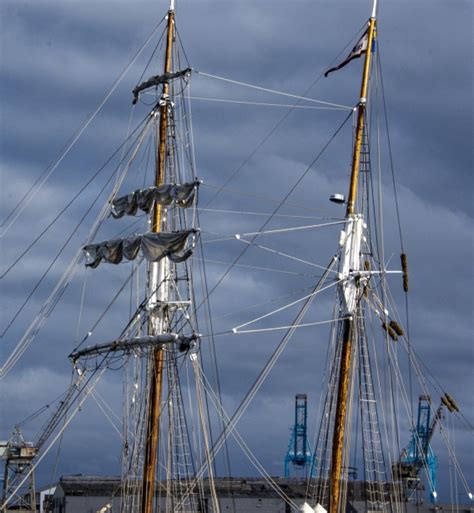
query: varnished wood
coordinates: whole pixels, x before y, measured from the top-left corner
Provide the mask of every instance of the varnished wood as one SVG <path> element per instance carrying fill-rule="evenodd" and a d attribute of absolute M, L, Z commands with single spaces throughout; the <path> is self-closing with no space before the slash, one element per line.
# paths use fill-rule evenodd
<path fill-rule="evenodd" d="M 149 402 L 143 475 L 143 486 L 141 506 L 141 513 L 153 513 L 156 475 L 158 460 L 159 436 L 159 426 L 161 411 L 161 399 L 163 383 L 164 353 L 162 348 L 154 349 L 152 371 L 148 398 Z M 167 147 L 168 113 L 168 105 L 169 83 L 163 83 L 163 90 L 162 103 L 160 107 L 160 119 L 158 148 L 157 152 L 155 186 L 163 185 L 165 178 L 166 155 Z M 168 13 L 167 40 L 164 72 L 168 73 L 172 71 L 172 56 L 174 37 L 175 12 L 171 9 Z M 156 233 L 161 230 L 162 218 L 162 209 L 161 205 L 156 205 L 153 214 L 152 232 Z M 153 330 L 151 324 L 149 329 Z"/>

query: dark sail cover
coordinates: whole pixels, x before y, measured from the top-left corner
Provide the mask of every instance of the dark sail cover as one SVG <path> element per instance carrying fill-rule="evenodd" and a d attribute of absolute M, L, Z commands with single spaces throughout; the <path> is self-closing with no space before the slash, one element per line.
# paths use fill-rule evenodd
<path fill-rule="evenodd" d="M 169 233 L 165 232 L 157 233 L 148 233 L 127 238 L 114 240 L 88 245 L 83 248 L 89 260 L 86 264 L 87 267 L 96 268 L 102 261 L 114 264 L 120 264 L 123 259 L 132 260 L 136 258 L 141 249 L 143 255 L 148 261 L 157 262 L 163 258 L 167 257 L 174 262 L 184 262 L 192 253 L 192 248 L 184 251 L 188 236 L 195 230 L 186 230 L 184 231 Z"/>
<path fill-rule="evenodd" d="M 137 190 L 132 193 L 113 200 L 111 213 L 114 218 L 120 218 L 126 215 L 136 215 L 138 209 L 149 214 L 155 203 L 160 205 L 167 206 L 174 202 L 178 206 L 182 208 L 187 208 L 192 205 L 195 195 L 196 187 L 200 182 L 193 182 L 180 185 L 174 184 L 164 184 L 158 187 L 153 187 L 141 190 Z"/>
<path fill-rule="evenodd" d="M 151 77 L 150 79 L 137 86 L 133 91 L 134 98 L 133 100 L 133 104 L 137 103 L 140 92 L 151 87 L 159 85 L 169 81 L 176 78 L 179 78 L 188 74 L 192 72 L 191 68 L 187 68 L 176 72 L 166 73 Z"/>
<path fill-rule="evenodd" d="M 182 334 L 172 333 L 164 333 L 159 335 L 149 336 L 143 336 L 117 340 L 84 348 L 80 350 L 72 352 L 69 356 L 73 362 L 85 357 L 88 358 L 101 355 L 112 355 L 119 351 L 127 353 L 136 349 L 158 346 L 162 346 L 166 344 L 178 343 L 180 351 L 185 351 L 191 348 L 194 341 L 198 339 L 198 335 L 194 333 L 188 336 Z"/>

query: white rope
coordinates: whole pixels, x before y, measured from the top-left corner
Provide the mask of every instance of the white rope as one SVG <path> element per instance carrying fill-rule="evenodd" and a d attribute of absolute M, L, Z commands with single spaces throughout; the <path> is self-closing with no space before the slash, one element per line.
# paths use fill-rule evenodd
<path fill-rule="evenodd" d="M 298 507 L 291 499 L 278 485 L 265 469 L 243 439 L 236 428 L 234 427 L 232 431 L 232 435 L 252 464 L 260 473 L 265 480 L 269 485 L 287 504 L 296 509 Z M 201 382 L 206 390 L 219 415 L 225 423 L 230 424 L 230 418 L 223 407 L 218 397 L 205 375 L 201 372 L 200 374 Z"/>
<path fill-rule="evenodd" d="M 230 420 L 226 429 L 222 432 L 214 443 L 212 450 L 212 458 L 214 459 L 217 454 L 223 446 L 228 437 L 245 412 L 262 385 L 275 365 L 278 359 L 282 354 L 295 331 L 292 327 L 284 336 L 258 376 L 256 380 L 245 396 Z M 205 473 L 206 465 L 201 463 L 197 471 L 191 488 L 182 499 L 183 502 Z M 302 308 L 295 320 L 295 323 L 300 322 L 304 317 L 312 303 L 313 298 L 309 298 L 307 302 Z M 337 261 L 337 257 L 333 257 L 328 270 L 315 288 L 316 291 L 324 282 L 327 275 Z"/>
<path fill-rule="evenodd" d="M 319 290 L 305 296 L 276 309 L 268 313 L 233 328 L 232 331 L 234 332 L 239 329 L 254 323 L 271 316 L 293 306 L 330 288 L 333 287 L 343 280 L 338 280 L 326 286 L 319 289 Z"/>
<path fill-rule="evenodd" d="M 45 450 L 41 455 L 36 461 L 36 462 L 15 489 L 10 496 L 6 498 L 5 502 L 2 504 L 1 509 L 5 508 L 23 485 L 36 469 L 41 462 L 65 430 L 77 413 L 80 411 L 83 404 L 88 397 L 92 392 L 104 373 L 108 367 L 104 367 L 95 380 L 93 384 L 89 386 L 89 390 L 85 393 L 83 398 L 81 399 L 76 407 L 70 416 L 65 422 L 63 426 L 56 435 Z"/>
<path fill-rule="evenodd" d="M 238 314 L 246 311 L 255 309 L 257 307 L 264 306 L 269 304 L 274 303 L 282 299 L 289 297 L 294 296 L 299 293 L 314 289 L 314 287 L 307 287 L 301 290 L 295 291 L 291 293 L 276 297 L 266 301 L 249 305 L 244 308 L 229 312 L 225 314 L 219 316 L 213 317 L 213 320 L 220 320 L 224 318 Z"/>
<path fill-rule="evenodd" d="M 278 205 L 281 203 L 281 199 L 278 199 L 260 195 L 251 193 L 244 191 L 236 189 L 232 189 L 224 186 L 219 186 L 204 182 L 201 186 L 207 187 L 218 190 L 220 192 L 228 192 L 228 193 L 255 199 L 262 201 L 270 202 Z M 320 211 L 316 209 L 287 201 L 285 204 L 288 207 L 295 208 L 311 212 L 319 213 Z M 326 219 L 327 217 L 321 216 L 320 219 Z M 272 213 L 267 215 L 273 215 Z"/>
<path fill-rule="evenodd" d="M 215 484 L 213 472 L 212 460 L 210 452 L 210 448 L 208 434 L 208 429 L 205 415 L 205 411 L 202 394 L 202 384 L 203 384 L 201 368 L 198 361 L 198 357 L 196 353 L 191 353 L 190 358 L 195 375 L 195 381 L 197 401 L 199 416 L 201 423 L 202 436 L 204 441 L 206 462 L 207 460 L 209 482 L 212 500 L 213 511 L 220 513 L 220 509 L 215 488 Z"/>
<path fill-rule="evenodd" d="M 236 240 L 236 238 L 234 237 L 225 237 L 221 238 L 208 240 L 203 240 L 202 243 L 205 244 L 215 243 L 220 242 Z M 202 231 L 201 233 L 205 234 L 206 233 L 212 233 L 210 232 Z"/>
<path fill-rule="evenodd" d="M 282 233 L 302 230 L 322 227 L 331 226 L 342 224 L 345 224 L 345 221 L 339 221 L 324 223 L 303 226 L 293 227 L 278 229 L 269 230 L 256 232 L 252 232 L 240 234 L 235 234 L 235 236 L 238 240 L 241 236 L 250 236 L 266 234 Z"/>
<path fill-rule="evenodd" d="M 300 276 L 311 277 L 315 277 L 315 275 L 300 273 L 293 271 L 289 271 L 280 269 L 249 265 L 245 264 L 232 264 L 235 267 L 239 267 L 257 270 L 272 272 L 287 274 Z M 209 259 L 203 259 L 200 257 L 194 257 L 195 260 L 201 260 L 210 263 L 220 264 L 229 266 L 233 263 L 227 262 L 217 260 Z"/>
<path fill-rule="evenodd" d="M 346 221 L 342 219 L 337 219 L 320 216 L 304 216 L 300 215 L 280 214 L 274 214 L 266 212 L 242 211 L 230 210 L 220 209 L 202 208 L 197 209 L 201 212 L 212 212 L 234 214 L 243 215 L 247 215 L 262 216 L 267 217 L 273 214 L 273 217 L 287 218 L 304 219 L 329 219 L 331 220 Z"/>
<path fill-rule="evenodd" d="M 236 240 L 238 240 L 249 245 L 251 245 L 258 248 L 278 255 L 293 260 L 321 269 L 325 271 L 328 269 L 325 267 L 294 256 L 278 251 L 268 247 L 253 243 L 252 241 L 248 241 L 241 238 Z M 337 271 L 332 270 L 329 272 L 337 273 Z"/>
<path fill-rule="evenodd" d="M 21 357 L 31 343 L 54 309 L 62 294 L 73 278 L 78 268 L 78 264 L 83 258 L 83 252 L 81 246 L 75 254 L 66 270 L 47 299 L 43 304 L 39 312 L 27 329 L 20 340 L 15 347 L 6 361 L 0 369 L 0 379 L 3 379 Z M 148 121 L 143 129 L 136 149 L 133 153 L 128 163 L 118 175 L 115 185 L 104 204 L 83 245 L 89 244 L 97 234 L 110 209 L 110 202 L 116 194 L 124 180 L 128 172 L 131 162 L 135 157 L 143 141 L 150 122 Z"/>
<path fill-rule="evenodd" d="M 238 81 L 206 73 L 198 70 L 193 70 L 198 74 L 226 82 L 235 84 L 250 88 L 284 96 L 316 103 L 328 106 L 332 106 L 338 110 L 340 109 L 347 110 L 354 110 L 353 106 L 348 106 L 314 99 L 282 92 Z"/>
<path fill-rule="evenodd" d="M 269 328 L 265 328 L 249 330 L 243 330 L 239 331 L 234 328 L 231 333 L 238 334 L 242 334 L 257 333 L 274 331 L 300 328 L 313 326 L 334 323 L 336 323 L 340 321 L 348 319 L 348 316 L 329 320 L 301 324 L 295 325 L 282 326 Z"/>
<path fill-rule="evenodd" d="M 91 391 L 90 393 L 92 397 L 106 418 L 110 423 L 121 439 L 123 440 L 124 438 L 120 429 L 116 426 L 114 422 L 110 416 L 105 410 L 101 403 L 99 401 L 98 397 L 100 397 L 101 396 L 96 397 L 95 393 Z M 86 387 L 87 390 L 89 390 L 89 387 Z M 101 400 L 103 401 L 102 397 Z"/>
<path fill-rule="evenodd" d="M 191 97 L 192 100 L 198 100 L 215 102 L 248 105 L 257 106 L 280 107 L 295 109 L 327 110 L 342 110 L 338 107 L 330 107 L 310 106 L 298 105 L 286 104 L 272 103 L 251 101 L 237 100 L 224 99 L 203 97 Z"/>
<path fill-rule="evenodd" d="M 19 209 L 10 222 L 0 234 L 0 238 L 4 236 L 10 228 L 40 190 L 44 184 L 61 163 L 91 123 L 114 92 L 126 74 L 136 61 L 158 30 L 161 24 L 161 20 L 160 23 L 155 27 L 150 35 L 142 46 L 122 72 L 116 80 L 112 87 L 102 100 L 94 112 L 90 115 L 70 142 L 62 152 L 49 171 L 40 181 L 36 187 L 29 192 L 25 199 L 26 200 L 22 207 Z"/>

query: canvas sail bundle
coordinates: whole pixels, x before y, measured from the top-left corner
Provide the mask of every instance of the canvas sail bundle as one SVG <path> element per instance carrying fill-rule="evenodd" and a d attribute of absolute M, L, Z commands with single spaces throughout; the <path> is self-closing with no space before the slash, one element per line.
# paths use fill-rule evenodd
<path fill-rule="evenodd" d="M 135 216 L 138 210 L 142 211 L 148 214 L 152 209 L 155 203 L 164 206 L 169 206 L 174 202 L 179 208 L 187 208 L 192 205 L 199 182 L 193 182 L 182 184 L 164 184 L 157 187 L 152 187 L 145 189 L 137 190 L 132 193 L 113 200 L 111 213 L 114 218 L 120 218 L 126 215 Z"/>
<path fill-rule="evenodd" d="M 136 104 L 138 100 L 140 92 L 151 87 L 156 86 L 177 78 L 183 77 L 191 73 L 191 68 L 187 68 L 176 72 L 165 73 L 161 75 L 157 75 L 152 77 L 148 80 L 137 86 L 133 91 L 134 98 L 132 103 Z"/>
<path fill-rule="evenodd" d="M 157 262 L 165 257 L 177 263 L 185 261 L 192 253 L 192 248 L 185 249 L 186 244 L 189 234 L 196 232 L 193 230 L 186 230 L 182 231 L 169 233 L 164 232 L 158 233 L 150 233 L 88 245 L 83 248 L 89 261 L 85 265 L 89 267 L 95 268 L 102 262 L 117 264 L 121 263 L 124 258 L 127 260 L 134 260 L 137 256 L 140 250 L 146 260 L 153 262 Z"/>
<path fill-rule="evenodd" d="M 115 353 L 118 351 L 129 352 L 135 350 L 175 343 L 179 345 L 180 350 L 184 351 L 189 349 L 194 341 L 198 338 L 198 334 L 187 335 L 172 333 L 162 333 L 162 334 L 150 336 L 143 336 L 116 340 L 109 342 L 88 347 L 81 350 L 75 351 L 70 354 L 69 358 L 74 362 L 81 358 L 87 357 L 87 358 L 101 355 Z"/>

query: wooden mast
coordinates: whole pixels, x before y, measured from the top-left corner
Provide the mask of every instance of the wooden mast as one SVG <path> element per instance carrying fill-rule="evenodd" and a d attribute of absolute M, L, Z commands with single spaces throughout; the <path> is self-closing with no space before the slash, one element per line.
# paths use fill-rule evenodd
<path fill-rule="evenodd" d="M 149 392 L 149 408 L 146 432 L 142 498 L 141 505 L 141 513 L 153 513 L 156 473 L 158 458 L 159 426 L 161 412 L 160 407 L 162 390 L 164 359 L 164 350 L 158 347 L 153 354 L 153 366 Z M 160 117 L 158 149 L 157 153 L 155 185 L 159 186 L 164 183 L 167 147 L 168 111 L 169 85 L 166 81 L 163 85 L 163 94 L 160 103 Z M 158 287 L 168 287 L 165 282 L 167 269 L 166 258 L 157 264 L 151 264 L 149 291 L 155 299 L 151 302 L 157 307 L 156 311 L 161 318 L 159 323 L 149 322 L 149 334 L 156 334 L 165 327 L 164 314 L 156 300 Z M 174 0 L 172 0 L 168 11 L 167 30 L 167 39 L 164 72 L 170 74 L 172 67 L 172 56 L 174 37 L 174 27 L 175 19 Z M 161 231 L 162 221 L 162 209 L 161 205 L 156 204 L 152 216 L 152 232 L 156 233 Z M 150 316 L 156 315 L 150 311 Z M 150 303 L 150 309 L 154 306 Z"/>
<path fill-rule="evenodd" d="M 348 316 L 343 322 L 342 339 L 342 348 L 340 364 L 332 452 L 330 476 L 329 513 L 338 513 L 340 506 L 341 482 L 348 400 L 352 361 L 352 349 L 354 341 L 354 320 L 357 316 L 357 306 L 354 312 L 347 312 Z M 371 55 L 376 23 L 376 1 L 375 1 L 371 18 L 369 22 L 367 48 L 365 59 L 358 109 L 356 131 L 354 145 L 351 176 L 346 215 L 346 232 L 355 230 L 355 208 L 357 197 L 361 150 L 365 126 L 366 107 L 371 59 Z"/>

